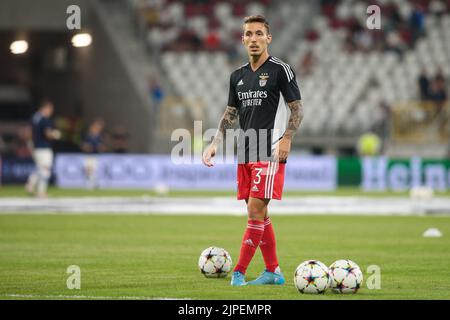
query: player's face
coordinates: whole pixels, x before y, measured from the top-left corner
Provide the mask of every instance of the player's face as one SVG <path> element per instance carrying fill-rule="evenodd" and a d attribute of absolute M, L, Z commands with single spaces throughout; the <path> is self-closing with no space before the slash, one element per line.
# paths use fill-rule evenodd
<path fill-rule="evenodd" d="M 47 103 L 42 109 L 42 114 L 46 117 L 51 117 L 53 113 L 54 109 L 53 104 L 49 103 Z"/>
<path fill-rule="evenodd" d="M 94 123 L 93 123 L 91 127 L 91 130 L 90 130 L 93 135 L 99 135 L 101 132 L 103 128 L 102 124 L 98 122 Z"/>
<path fill-rule="evenodd" d="M 244 25 L 244 33 L 242 37 L 242 41 L 247 51 L 249 56 L 259 56 L 265 52 L 272 39 L 271 35 L 267 31 L 263 23 L 257 22 L 251 22 L 253 23 L 248 23 Z"/>

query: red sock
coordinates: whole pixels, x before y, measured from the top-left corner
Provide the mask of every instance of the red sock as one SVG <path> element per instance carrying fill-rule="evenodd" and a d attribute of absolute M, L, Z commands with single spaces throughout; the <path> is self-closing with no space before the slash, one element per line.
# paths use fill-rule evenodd
<path fill-rule="evenodd" d="M 234 270 L 235 271 L 239 271 L 244 274 L 245 274 L 247 268 L 254 255 L 257 248 L 262 238 L 264 231 L 264 222 L 255 220 L 248 220 L 248 224 L 243 238 L 241 247 L 239 260 Z"/>
<path fill-rule="evenodd" d="M 271 221 L 268 216 L 264 221 L 264 233 L 259 246 L 261 250 L 265 263 L 267 271 L 274 272 L 278 266 L 278 262 L 276 252 L 276 245 L 275 236 L 273 228 Z"/>

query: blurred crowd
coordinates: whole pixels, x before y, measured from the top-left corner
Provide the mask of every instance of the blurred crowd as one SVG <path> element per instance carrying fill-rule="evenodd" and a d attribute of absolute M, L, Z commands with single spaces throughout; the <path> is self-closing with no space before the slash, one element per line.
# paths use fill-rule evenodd
<path fill-rule="evenodd" d="M 149 46 L 160 51 L 170 50 L 175 51 L 195 51 L 199 50 L 216 51 L 227 51 L 231 58 L 237 54 L 237 48 L 241 35 L 241 20 L 250 12 L 262 12 L 273 0 L 233 0 L 229 1 L 219 0 L 187 0 L 183 1 L 165 0 L 129 0 L 140 24 L 140 31 L 148 40 Z"/>
<path fill-rule="evenodd" d="M 322 13 L 330 19 L 330 25 L 334 28 L 346 28 L 346 32 L 345 49 L 350 52 L 359 51 L 367 52 L 372 50 L 385 51 L 393 51 L 401 56 L 405 51 L 414 47 L 418 39 L 424 36 L 426 32 L 425 18 L 427 14 L 433 14 L 437 16 L 450 12 L 450 1 L 436 0 L 414 0 L 409 2 L 411 6 L 398 6 L 394 2 L 380 1 L 375 1 L 367 2 L 364 8 L 370 5 L 377 4 L 380 8 L 383 28 L 380 30 L 369 30 L 361 19 L 358 19 L 354 16 L 345 12 L 338 12 L 337 8 L 341 1 L 333 0 L 322 0 L 321 5 Z M 312 31 L 310 31 L 309 38 L 319 37 Z"/>
<path fill-rule="evenodd" d="M 142 30 L 152 47 L 156 47 L 160 50 L 187 51 L 203 50 L 212 51 L 227 51 L 231 54 L 235 53 L 240 42 L 241 32 L 240 23 L 236 23 L 251 12 L 265 13 L 267 6 L 271 4 L 272 0 L 233 0 L 229 1 L 219 0 L 187 0 L 183 1 L 169 0 L 129 0 L 135 13 L 141 23 Z M 425 15 L 430 13 L 439 16 L 450 12 L 450 0 L 416 0 L 410 1 L 411 7 L 400 7 L 393 2 L 383 1 L 356 1 L 355 3 L 364 3 L 366 7 L 373 4 L 379 5 L 382 13 L 383 27 L 380 31 L 368 30 L 362 20 L 347 12 L 339 12 L 339 5 L 342 0 L 320 0 L 321 13 L 330 19 L 330 25 L 334 28 L 343 28 L 347 29 L 346 44 L 346 50 L 351 51 L 389 50 L 401 54 L 406 50 L 414 46 L 418 39 L 425 34 Z M 305 39 L 315 41 L 320 35 L 312 28 L 306 34 Z"/>

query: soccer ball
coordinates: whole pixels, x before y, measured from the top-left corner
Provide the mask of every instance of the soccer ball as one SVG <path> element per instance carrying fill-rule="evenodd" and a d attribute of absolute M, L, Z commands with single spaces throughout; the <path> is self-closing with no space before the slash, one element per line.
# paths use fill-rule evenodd
<path fill-rule="evenodd" d="M 230 255 L 225 249 L 217 247 L 209 247 L 202 252 L 199 258 L 198 262 L 198 266 L 201 272 L 205 277 L 210 278 L 219 278 L 226 277 L 230 271 L 232 267 L 232 260 Z"/>
<path fill-rule="evenodd" d="M 329 271 L 327 266 L 321 262 L 316 260 L 307 260 L 309 261 L 302 262 L 296 269 L 294 277 L 294 283 L 299 292 L 303 293 L 314 294 L 320 294 L 324 293 L 329 286 L 330 282 Z"/>
<path fill-rule="evenodd" d="M 331 284 L 330 286 L 333 292 L 340 293 L 356 293 L 361 286 L 363 279 L 363 275 L 361 270 L 358 265 L 354 262 L 350 260 L 336 260 L 329 268 L 330 272 Z"/>

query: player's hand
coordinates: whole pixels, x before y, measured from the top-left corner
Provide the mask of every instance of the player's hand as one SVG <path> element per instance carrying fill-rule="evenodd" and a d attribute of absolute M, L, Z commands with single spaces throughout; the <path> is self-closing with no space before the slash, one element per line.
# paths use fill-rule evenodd
<path fill-rule="evenodd" d="M 52 135 L 53 139 L 58 140 L 61 138 L 62 134 L 60 130 L 55 129 L 53 130 L 52 131 Z"/>
<path fill-rule="evenodd" d="M 206 149 L 203 154 L 202 159 L 203 164 L 207 166 L 207 167 L 211 167 L 214 165 L 213 161 L 213 157 L 215 156 L 217 149 L 216 145 L 214 144 L 210 144 Z"/>
<path fill-rule="evenodd" d="M 284 162 L 287 160 L 291 147 L 291 138 L 286 137 L 282 137 L 284 138 L 280 139 L 279 143 L 275 151 L 274 158 L 275 162 Z"/>

